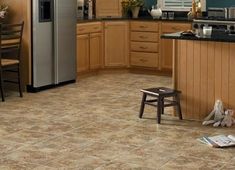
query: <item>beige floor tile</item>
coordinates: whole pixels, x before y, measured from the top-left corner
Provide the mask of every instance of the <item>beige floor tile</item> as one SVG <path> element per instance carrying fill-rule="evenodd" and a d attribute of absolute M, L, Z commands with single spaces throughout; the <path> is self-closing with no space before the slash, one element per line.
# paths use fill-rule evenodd
<path fill-rule="evenodd" d="M 25 144 L 32 144 L 44 141 L 49 139 L 50 138 L 51 138 L 55 135 L 50 134 L 35 132 L 36 131 L 22 130 L 24 131 L 20 131 L 12 134 L 8 136 L 4 137 L 4 140 L 11 141 L 18 143 Z"/>
<path fill-rule="evenodd" d="M 162 125 L 156 124 L 156 108 L 152 107 L 146 107 L 143 119 L 138 118 L 139 109 L 142 95 L 140 89 L 145 88 L 161 86 L 171 87 L 171 78 L 167 77 L 151 75 L 136 74 L 121 72 L 103 73 L 81 79 L 76 83 L 53 89 L 48 90 L 35 94 L 29 93 L 25 93 L 23 98 L 19 98 L 17 93 L 9 92 L 6 98 L 6 102 L 0 104 L 0 169 L 50 169 L 92 170 L 121 169 L 147 170 L 158 169 L 214 169 L 233 169 L 235 165 L 234 148 L 222 149 L 215 149 L 200 143 L 196 139 L 205 135 L 226 134 L 234 134 L 235 127 L 229 128 L 214 128 L 210 126 L 202 126 L 201 122 L 186 120 L 180 120 L 176 117 L 172 117 L 173 112 L 172 109 L 166 109 L 162 119 Z"/>
<path fill-rule="evenodd" d="M 180 156 L 175 159 L 168 162 L 163 166 L 159 169 L 162 170 L 174 170 L 178 169 L 183 170 L 217 170 L 221 169 L 224 165 L 225 164 L 218 162 L 220 161 L 211 161 L 199 159 L 194 158 L 190 157 L 188 157 Z"/>

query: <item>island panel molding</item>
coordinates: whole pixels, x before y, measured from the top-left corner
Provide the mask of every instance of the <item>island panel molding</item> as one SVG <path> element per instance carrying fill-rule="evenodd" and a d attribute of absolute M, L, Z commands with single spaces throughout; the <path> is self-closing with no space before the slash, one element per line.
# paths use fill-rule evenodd
<path fill-rule="evenodd" d="M 205 41 L 204 41 L 178 40 L 176 41 L 175 50 L 176 53 L 175 58 L 175 65 L 174 69 L 175 76 L 174 81 L 175 88 L 182 91 L 182 95 L 181 99 L 182 103 L 182 109 L 184 118 L 189 119 L 200 120 L 204 119 L 213 108 L 215 100 L 219 99 L 223 101 L 225 108 L 235 109 L 235 43 Z"/>

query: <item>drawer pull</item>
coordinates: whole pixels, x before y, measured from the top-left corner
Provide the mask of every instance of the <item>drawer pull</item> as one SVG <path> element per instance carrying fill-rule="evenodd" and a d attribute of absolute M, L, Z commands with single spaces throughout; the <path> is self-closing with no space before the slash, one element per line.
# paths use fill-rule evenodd
<path fill-rule="evenodd" d="M 143 49 L 148 49 L 148 47 L 139 46 L 141 47 L 138 48 Z"/>
<path fill-rule="evenodd" d="M 139 38 L 143 39 L 147 39 L 149 37 L 143 36 L 139 36 Z"/>
<path fill-rule="evenodd" d="M 171 29 L 176 31 L 180 29 L 176 27 L 171 27 L 173 28 Z"/>
<path fill-rule="evenodd" d="M 95 28 L 95 30 L 100 28 L 98 27 L 93 27 L 94 30 Z"/>
<path fill-rule="evenodd" d="M 144 59 L 140 59 L 141 62 L 146 62 L 148 60 Z"/>
<path fill-rule="evenodd" d="M 79 31 L 84 31 L 86 29 L 82 28 L 79 28 Z"/>
<path fill-rule="evenodd" d="M 147 28 L 149 27 L 145 26 L 141 25 L 140 28 Z"/>

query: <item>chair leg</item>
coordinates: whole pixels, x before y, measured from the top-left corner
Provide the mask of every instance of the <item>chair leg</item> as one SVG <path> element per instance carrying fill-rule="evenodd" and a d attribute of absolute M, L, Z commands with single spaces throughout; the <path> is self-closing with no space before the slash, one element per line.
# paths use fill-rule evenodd
<path fill-rule="evenodd" d="M 0 86 L 1 96 L 3 103 L 5 100 L 4 92 L 3 85 L 2 72 L 0 69 Z"/>
<path fill-rule="evenodd" d="M 144 112 L 145 104 L 145 103 L 147 96 L 144 92 L 143 94 L 141 104 L 139 115 L 139 118 L 142 118 Z"/>
<path fill-rule="evenodd" d="M 21 76 L 20 71 L 20 66 L 18 66 L 18 83 L 19 89 L 20 97 L 23 97 L 22 87 L 21 83 L 20 74 Z"/>
<path fill-rule="evenodd" d="M 180 120 L 184 119 L 182 117 L 182 113 L 181 108 L 180 99 L 179 95 L 176 95 L 175 99 L 176 98 L 177 105 L 176 106 L 178 115 Z"/>
<path fill-rule="evenodd" d="M 159 97 L 157 107 L 157 123 L 160 124 L 161 123 L 161 119 L 162 109 L 164 107 L 163 104 L 163 99 Z"/>

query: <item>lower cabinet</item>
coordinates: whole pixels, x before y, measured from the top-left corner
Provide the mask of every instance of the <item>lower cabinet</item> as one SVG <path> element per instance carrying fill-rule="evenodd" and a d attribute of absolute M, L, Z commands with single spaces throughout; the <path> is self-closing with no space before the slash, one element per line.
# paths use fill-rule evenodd
<path fill-rule="evenodd" d="M 105 66 L 108 67 L 124 67 L 128 66 L 129 45 L 128 41 L 129 39 L 128 24 L 129 26 L 128 22 L 118 21 L 113 21 L 108 22 L 105 22 L 104 31 L 104 48 L 105 62 Z"/>
<path fill-rule="evenodd" d="M 89 46 L 89 34 L 84 34 L 86 35 L 77 35 L 77 70 L 78 74 L 80 72 L 84 72 L 89 70 L 89 55 L 90 51 Z"/>
<path fill-rule="evenodd" d="M 173 40 L 164 39 L 160 39 L 160 35 L 163 34 L 177 32 L 191 29 L 191 23 L 173 22 L 161 21 L 163 22 L 155 21 L 105 21 L 101 22 L 94 22 L 78 24 L 77 31 L 77 72 L 79 73 L 99 69 L 105 67 L 110 68 L 121 67 L 119 68 L 128 67 L 137 67 L 162 71 L 171 71 L 173 66 Z"/>
<path fill-rule="evenodd" d="M 158 63 L 159 57 L 158 59 L 159 53 L 159 23 L 154 21 L 155 22 L 149 21 L 131 21 L 130 25 L 131 29 L 130 34 L 131 38 L 130 39 L 130 51 L 131 49 L 130 56 L 130 65 L 133 67 L 140 67 L 156 69 L 158 68 Z"/>
<path fill-rule="evenodd" d="M 160 68 L 163 70 L 172 70 L 173 64 L 173 40 L 167 39 L 161 39 L 161 44 L 160 42 L 161 47 Z M 164 34 L 178 32 L 187 30 L 191 29 L 191 23 L 186 23 L 168 22 L 162 22 L 161 29 L 162 30 L 161 34 Z"/>
<path fill-rule="evenodd" d="M 102 67 L 103 45 L 103 37 L 101 23 L 97 22 L 99 23 L 78 24 L 77 27 L 77 73 L 88 72 L 89 70 L 93 70 L 98 69 Z"/>
<path fill-rule="evenodd" d="M 102 64 L 102 53 L 103 55 L 102 48 L 103 48 L 102 41 L 102 33 L 94 33 L 90 34 L 90 69 L 97 69 L 101 68 Z"/>

